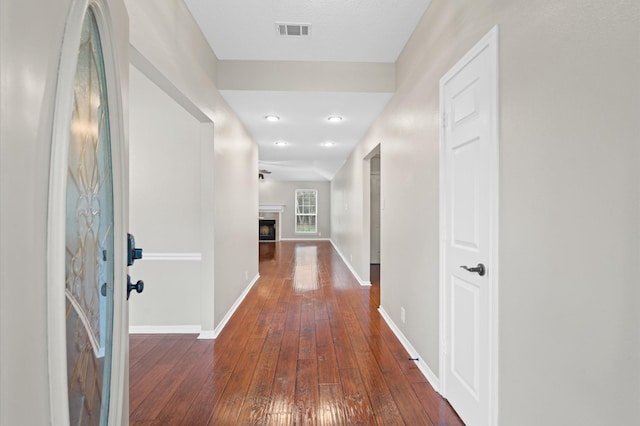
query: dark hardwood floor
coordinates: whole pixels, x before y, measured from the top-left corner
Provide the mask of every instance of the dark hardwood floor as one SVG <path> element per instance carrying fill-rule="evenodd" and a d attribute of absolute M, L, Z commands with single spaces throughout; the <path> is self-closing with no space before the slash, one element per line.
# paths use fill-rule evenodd
<path fill-rule="evenodd" d="M 197 340 L 195 335 L 131 335 L 130 340 L 130 421 L 132 425 L 319 425 L 459 425 L 463 424 L 448 404 L 431 387 L 377 311 L 379 304 L 379 266 L 372 266 L 372 288 L 360 286 L 328 241 L 260 243 L 260 278 L 216 340 Z"/>

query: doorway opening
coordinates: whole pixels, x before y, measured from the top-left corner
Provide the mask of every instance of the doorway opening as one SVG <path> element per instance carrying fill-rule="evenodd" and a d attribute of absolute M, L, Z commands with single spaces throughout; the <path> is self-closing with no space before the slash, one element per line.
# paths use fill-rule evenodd
<path fill-rule="evenodd" d="M 369 278 L 372 285 L 380 284 L 381 242 L 381 148 L 379 143 L 370 153 L 365 156 L 363 163 L 363 205 L 364 209 L 363 213 L 364 223 L 364 246 L 363 248 L 364 258 L 367 259 L 366 269 L 369 274 Z"/>
<path fill-rule="evenodd" d="M 370 265 L 380 265 L 380 254 L 381 250 L 380 243 L 380 233 L 381 227 L 380 223 L 381 207 L 381 190 L 380 185 L 381 181 L 380 154 L 376 154 L 370 161 Z"/>
<path fill-rule="evenodd" d="M 214 307 L 215 181 L 214 123 L 184 94 L 178 90 L 149 61 L 132 48 L 130 71 L 130 161 L 129 166 L 130 226 L 146 249 L 143 262 L 135 267 L 149 282 L 145 297 L 132 298 L 129 303 L 129 329 L 131 333 L 172 333 L 179 332 L 200 333 L 199 338 L 211 338 L 214 334 Z M 167 295 L 176 293 L 176 282 L 180 282 L 180 296 L 172 299 L 170 316 L 164 308 Z M 169 117 L 163 121 L 157 117 Z"/>

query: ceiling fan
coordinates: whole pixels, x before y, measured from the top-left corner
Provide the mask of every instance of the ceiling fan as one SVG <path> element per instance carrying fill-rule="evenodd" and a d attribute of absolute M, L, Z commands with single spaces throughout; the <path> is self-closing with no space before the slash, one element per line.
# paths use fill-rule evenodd
<path fill-rule="evenodd" d="M 258 176 L 259 180 L 264 180 L 265 177 L 263 176 L 266 174 L 271 174 L 272 172 L 266 169 L 260 169 L 259 172 Z"/>

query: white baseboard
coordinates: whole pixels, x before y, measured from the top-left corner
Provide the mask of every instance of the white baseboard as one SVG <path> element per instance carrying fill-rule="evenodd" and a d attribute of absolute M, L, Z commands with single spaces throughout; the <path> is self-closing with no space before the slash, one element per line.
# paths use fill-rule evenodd
<path fill-rule="evenodd" d="M 420 357 L 418 353 L 409 341 L 391 319 L 382 306 L 378 308 L 380 314 L 412 358 L 418 358 L 416 364 L 429 383 L 430 383 L 434 390 L 440 394 L 440 383 L 438 378 L 429 367 L 424 360 Z"/>
<path fill-rule="evenodd" d="M 233 305 L 220 323 L 214 330 L 202 330 L 201 325 L 151 325 L 129 326 L 129 334 L 198 334 L 197 339 L 206 340 L 210 340 L 215 339 L 222 330 L 233 314 L 235 312 L 250 290 L 259 278 L 259 274 L 257 274 Z"/>
<path fill-rule="evenodd" d="M 216 337 L 215 330 L 202 330 L 198 336 L 197 339 L 200 340 L 214 340 Z"/>
<path fill-rule="evenodd" d="M 129 326 L 129 334 L 197 334 L 201 333 L 201 325 L 143 325 L 141 326 Z"/>
<path fill-rule="evenodd" d="M 217 338 L 217 337 L 226 325 L 233 314 L 237 309 L 246 296 L 253 286 L 258 280 L 261 275 L 257 274 L 227 312 L 224 317 L 218 325 L 213 331 L 213 339 Z"/>
<path fill-rule="evenodd" d="M 329 240 L 336 251 L 340 256 L 345 264 L 361 286 L 371 286 L 371 282 L 362 280 L 350 263 L 342 253 L 332 239 Z"/>

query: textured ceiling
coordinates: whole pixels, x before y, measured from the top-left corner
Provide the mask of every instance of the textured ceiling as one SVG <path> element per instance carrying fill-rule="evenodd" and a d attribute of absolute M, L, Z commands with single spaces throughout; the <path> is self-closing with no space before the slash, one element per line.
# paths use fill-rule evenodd
<path fill-rule="evenodd" d="M 292 61 L 314 63 L 322 62 L 394 63 L 429 4 L 428 0 L 184 0 L 220 61 Z M 277 181 L 295 181 L 331 180 L 391 97 L 392 93 L 366 92 L 360 87 L 341 87 L 340 92 L 316 92 L 291 88 L 285 91 L 275 91 L 267 85 L 259 87 L 252 83 L 251 91 L 236 87 L 232 90 L 221 90 L 222 94 L 259 145 L 259 168 L 273 171 L 265 178 Z M 277 34 L 276 23 L 303 23 L 311 25 L 311 36 L 306 38 L 282 37 Z M 331 114 L 343 115 L 344 119 L 340 124 L 330 124 L 326 119 Z M 268 123 L 263 119 L 268 113 L 282 117 L 278 123 Z M 336 143 L 333 147 L 327 147 L 320 145 L 328 140 Z M 287 141 L 284 147 L 275 146 L 274 141 Z M 308 80 L 313 81 L 313 76 L 309 75 Z"/>
<path fill-rule="evenodd" d="M 219 59 L 226 60 L 269 60 L 312 61 L 380 62 L 395 62 L 410 35 L 429 4 L 429 0 L 208 0 L 186 0 L 186 3 Z M 276 22 L 311 23 L 311 35 L 307 38 L 279 37 L 274 26 Z"/>

